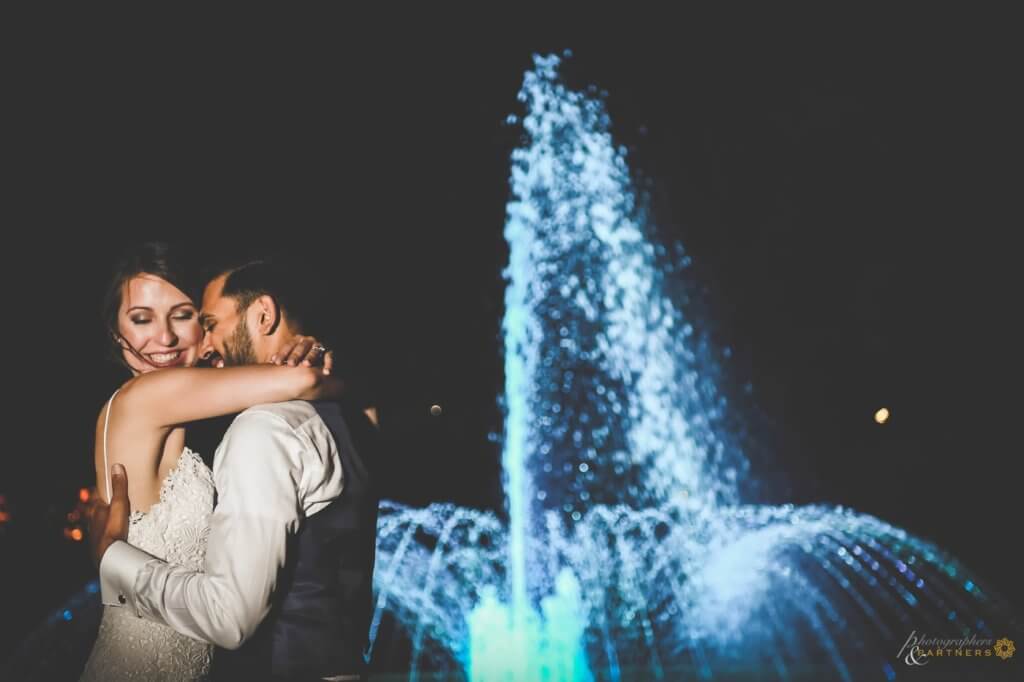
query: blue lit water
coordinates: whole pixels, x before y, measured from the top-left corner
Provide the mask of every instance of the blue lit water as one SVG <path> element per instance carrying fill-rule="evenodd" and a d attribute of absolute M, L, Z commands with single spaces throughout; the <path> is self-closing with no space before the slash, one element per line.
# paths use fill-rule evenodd
<path fill-rule="evenodd" d="M 386 508 L 380 534 L 378 623 L 387 610 L 406 626 L 413 642 L 413 680 L 424 670 L 462 671 L 470 680 L 767 679 L 894 679 L 900 670 L 896 655 L 911 630 L 1001 636 L 1015 630 L 1014 621 L 979 579 L 939 548 L 869 515 L 831 506 L 762 506 L 742 499 L 749 466 L 744 454 L 723 437 L 722 426 L 729 405 L 716 386 L 717 371 L 672 282 L 681 275 L 679 254 L 657 245 L 633 188 L 625 153 L 612 140 L 608 115 L 599 97 L 567 88 L 559 78 L 560 57 L 536 57 L 522 85 L 524 142 L 513 154 L 505 234 L 510 250 L 503 326 L 505 370 L 503 465 L 509 524 L 489 514 L 443 505 L 422 509 Z"/>

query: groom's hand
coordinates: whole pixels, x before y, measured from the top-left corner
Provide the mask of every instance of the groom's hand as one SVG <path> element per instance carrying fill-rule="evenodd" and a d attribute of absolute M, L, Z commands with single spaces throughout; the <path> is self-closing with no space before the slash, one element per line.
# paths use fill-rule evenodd
<path fill-rule="evenodd" d="M 117 540 L 127 540 L 130 511 L 127 478 L 124 466 L 118 463 L 111 467 L 111 504 L 104 503 L 98 495 L 89 520 L 89 536 L 93 561 L 98 568 L 105 552 Z"/>

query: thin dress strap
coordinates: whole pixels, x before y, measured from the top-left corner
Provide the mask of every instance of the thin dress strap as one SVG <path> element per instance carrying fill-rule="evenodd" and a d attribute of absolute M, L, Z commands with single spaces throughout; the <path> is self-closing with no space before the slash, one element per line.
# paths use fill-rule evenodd
<path fill-rule="evenodd" d="M 103 444 L 104 469 L 105 473 L 107 503 L 110 502 L 112 495 L 112 488 L 111 475 L 108 462 L 107 451 L 107 434 L 112 403 L 114 398 L 121 389 L 116 389 L 108 402 L 104 423 Z"/>

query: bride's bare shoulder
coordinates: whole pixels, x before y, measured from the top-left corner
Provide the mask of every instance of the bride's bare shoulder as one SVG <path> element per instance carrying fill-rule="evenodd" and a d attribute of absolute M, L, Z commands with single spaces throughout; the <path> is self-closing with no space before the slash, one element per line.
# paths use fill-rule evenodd
<path fill-rule="evenodd" d="M 138 382 L 139 377 L 131 377 L 119 387 L 100 405 L 97 420 L 97 430 L 102 429 L 107 419 L 108 410 L 115 402 L 120 403 L 124 403 L 127 396 L 130 400 L 131 391 L 126 390 Z M 117 415 L 118 410 L 114 409 L 110 412 L 112 419 Z"/>

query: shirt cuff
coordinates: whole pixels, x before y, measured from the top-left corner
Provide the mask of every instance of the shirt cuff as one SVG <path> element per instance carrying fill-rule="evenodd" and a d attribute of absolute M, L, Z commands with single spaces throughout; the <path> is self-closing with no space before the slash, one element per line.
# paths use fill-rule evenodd
<path fill-rule="evenodd" d="M 101 560 L 99 569 L 102 605 L 116 607 L 129 605 L 136 614 L 134 586 L 138 573 L 143 566 L 156 558 L 149 554 L 130 545 L 123 541 L 115 541 L 106 551 Z"/>

